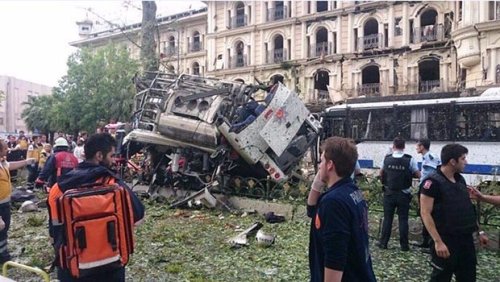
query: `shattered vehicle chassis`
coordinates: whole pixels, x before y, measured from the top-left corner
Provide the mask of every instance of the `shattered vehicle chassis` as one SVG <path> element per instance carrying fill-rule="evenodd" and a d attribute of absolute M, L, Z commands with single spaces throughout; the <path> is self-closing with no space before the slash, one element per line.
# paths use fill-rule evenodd
<path fill-rule="evenodd" d="M 245 195 L 258 198 L 277 198 L 293 185 L 300 180 L 300 175 L 296 174 L 297 165 L 309 149 L 316 146 L 321 128 L 319 121 L 309 112 L 299 97 L 279 82 L 271 86 L 246 84 L 183 74 L 179 76 L 165 73 L 147 73 L 144 78 L 136 78 L 135 82 L 137 91 L 133 119 L 133 129 L 124 139 L 124 146 L 128 159 L 137 152 L 142 151 L 146 153 L 151 173 L 142 178 L 149 186 L 149 194 L 154 195 L 164 188 L 175 190 L 198 190 L 209 186 L 224 193 Z M 216 180 L 219 185 L 209 185 Z"/>

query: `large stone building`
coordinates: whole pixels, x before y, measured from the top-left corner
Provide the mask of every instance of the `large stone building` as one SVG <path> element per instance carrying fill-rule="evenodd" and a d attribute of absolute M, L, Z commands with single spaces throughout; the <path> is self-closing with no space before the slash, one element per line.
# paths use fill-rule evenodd
<path fill-rule="evenodd" d="M 469 88 L 481 88 L 495 86 L 500 86 L 500 1 L 463 1 L 461 18 L 458 19 L 458 24 L 454 29 L 452 33 L 452 37 L 457 54 L 457 64 L 462 67 L 460 76 L 464 82 L 464 87 Z"/>
<path fill-rule="evenodd" d="M 307 101 L 341 100 L 350 97 L 361 97 L 450 92 L 457 92 L 466 89 L 481 89 L 500 83 L 500 56 L 498 52 L 500 33 L 500 2 L 458 1 L 375 1 L 206 1 L 205 8 L 158 19 L 160 33 L 159 56 L 165 69 L 184 73 L 204 75 L 248 82 L 265 81 L 275 78 L 282 79 L 287 86 L 295 89 Z M 78 47 L 97 47 L 112 42 L 121 42 L 128 45 L 133 55 L 138 57 L 139 49 L 128 40 L 138 37 L 140 23 L 123 29 L 96 33 L 91 32 L 92 22 L 79 22 L 82 39 L 71 44 Z"/>
<path fill-rule="evenodd" d="M 27 81 L 8 76 L 0 76 L 0 90 L 3 94 L 0 104 L 0 134 L 3 135 L 10 133 L 16 133 L 22 130 L 28 132 L 26 125 L 21 117 L 21 114 L 24 108 L 23 102 L 28 101 L 28 96 L 34 96 L 47 95 L 51 94 L 52 88 L 48 86 Z"/>

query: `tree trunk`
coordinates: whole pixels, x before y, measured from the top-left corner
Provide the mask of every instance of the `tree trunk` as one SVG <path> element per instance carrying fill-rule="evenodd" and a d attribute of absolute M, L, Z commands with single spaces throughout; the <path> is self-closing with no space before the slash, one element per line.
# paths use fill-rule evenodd
<path fill-rule="evenodd" d="M 158 71 L 159 65 L 159 58 L 155 52 L 156 48 L 155 31 L 157 27 L 156 20 L 156 13 L 157 7 L 154 1 L 142 1 L 142 18 L 141 41 L 141 50 L 140 55 L 143 71 Z"/>

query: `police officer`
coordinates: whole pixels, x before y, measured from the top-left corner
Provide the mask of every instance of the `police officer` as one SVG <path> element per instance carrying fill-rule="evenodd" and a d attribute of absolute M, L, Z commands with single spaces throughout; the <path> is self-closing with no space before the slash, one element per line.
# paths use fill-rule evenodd
<path fill-rule="evenodd" d="M 434 242 L 434 246 L 431 250 L 431 264 L 433 268 L 430 281 L 451 281 L 452 275 L 455 274 L 456 281 L 476 281 L 476 255 L 472 233 L 478 230 L 475 209 L 470 199 L 465 180 L 460 174 L 464 169 L 467 163 L 466 156 L 468 152 L 467 148 L 459 144 L 448 144 L 442 148 L 441 155 L 442 165 L 420 184 L 421 192 L 420 198 L 421 206 L 421 217 Z M 481 245 L 486 244 L 488 240 L 483 231 L 479 237 Z"/>
<path fill-rule="evenodd" d="M 411 194 L 412 176 L 419 178 L 420 176 L 416 161 L 412 156 L 404 153 L 405 145 L 405 141 L 400 137 L 396 137 L 393 142 L 392 150 L 392 154 L 386 155 L 380 172 L 380 176 L 384 189 L 384 217 L 381 237 L 377 246 L 383 249 L 387 249 L 387 245 L 391 235 L 393 218 L 397 207 L 399 226 L 400 245 L 402 251 L 408 251 L 409 247 L 408 234 L 409 230 L 408 221 L 408 217 L 411 199 Z"/>
<path fill-rule="evenodd" d="M 422 159 L 421 174 L 419 185 L 422 184 L 423 180 L 429 176 L 432 172 L 436 171 L 437 167 L 441 164 L 440 158 L 432 153 L 430 151 L 430 140 L 426 139 L 419 139 L 416 145 L 416 152 L 422 155 Z M 429 248 L 430 244 L 431 238 L 425 226 L 423 226 L 422 231 L 422 243 L 416 246 L 423 248 Z M 420 196 L 420 190 L 418 194 Z M 426 249 L 425 252 L 429 252 Z"/>

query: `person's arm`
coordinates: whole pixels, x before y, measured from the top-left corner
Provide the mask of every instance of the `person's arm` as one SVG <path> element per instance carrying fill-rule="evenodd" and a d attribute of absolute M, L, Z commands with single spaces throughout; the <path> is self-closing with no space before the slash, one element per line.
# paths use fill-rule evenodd
<path fill-rule="evenodd" d="M 339 271 L 327 268 L 324 269 L 325 276 L 324 279 L 325 282 L 339 282 L 342 280 L 343 272 L 344 271 Z"/>
<path fill-rule="evenodd" d="M 488 203 L 495 205 L 500 205 L 500 196 L 490 195 L 485 195 L 480 192 L 476 187 L 468 186 L 469 192 L 471 199 L 475 199 L 476 200 Z"/>
<path fill-rule="evenodd" d="M 494 196 L 496 195 L 483 195 L 481 199 L 481 201 L 482 201 L 495 205 L 500 205 L 500 195 Z"/>
<path fill-rule="evenodd" d="M 351 231 L 352 217 L 347 204 L 338 199 L 331 199 L 323 204 L 320 211 L 321 225 L 321 238 L 324 249 L 325 272 L 324 277 L 325 281 L 340 281 L 342 277 L 344 269 L 347 263 L 347 259 L 349 251 L 348 246 L 351 239 Z"/>
<path fill-rule="evenodd" d="M 448 258 L 450 255 L 449 251 L 447 247 L 442 240 L 439 233 L 438 233 L 436 228 L 435 223 L 431 215 L 433 209 L 434 203 L 434 198 L 421 193 L 420 197 L 420 201 L 421 217 L 424 224 L 427 230 L 434 241 L 435 245 L 436 254 L 440 257 L 444 258 Z"/>
<path fill-rule="evenodd" d="M 35 161 L 35 159 L 33 158 L 27 158 L 29 159 L 19 161 L 9 162 L 9 170 L 16 170 L 22 168 L 26 166 L 34 163 Z"/>
<path fill-rule="evenodd" d="M 311 186 L 311 189 L 308 196 L 307 204 L 311 206 L 315 206 L 316 205 L 320 195 L 323 192 L 326 185 L 320 178 L 319 171 L 318 171 L 315 176 Z"/>
<path fill-rule="evenodd" d="M 418 166 L 415 158 L 411 158 L 411 163 L 410 165 L 412 172 L 413 177 L 416 178 L 420 179 L 421 177 L 421 172 L 418 168 Z"/>

